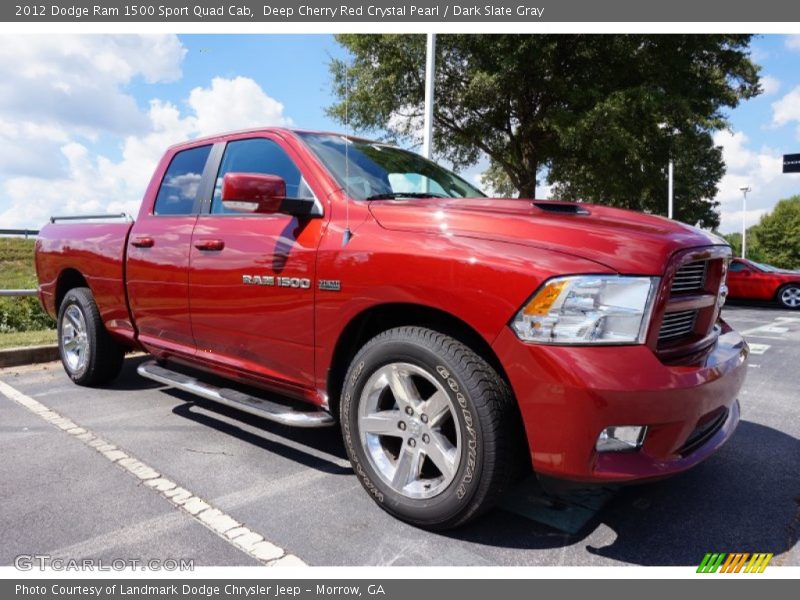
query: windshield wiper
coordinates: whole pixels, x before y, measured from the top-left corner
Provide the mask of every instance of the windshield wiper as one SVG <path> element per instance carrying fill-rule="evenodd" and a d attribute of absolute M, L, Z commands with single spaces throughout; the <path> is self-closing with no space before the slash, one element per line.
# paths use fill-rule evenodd
<path fill-rule="evenodd" d="M 392 192 L 390 193 L 383 193 L 372 195 L 367 197 L 366 200 L 386 200 L 402 198 L 446 198 L 449 196 L 433 193 L 407 192 Z"/>

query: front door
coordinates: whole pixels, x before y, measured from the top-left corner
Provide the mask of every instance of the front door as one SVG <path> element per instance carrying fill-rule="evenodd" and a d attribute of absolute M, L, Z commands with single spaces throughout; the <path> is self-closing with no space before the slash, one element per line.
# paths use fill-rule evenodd
<path fill-rule="evenodd" d="M 287 197 L 309 197 L 313 194 L 306 184 L 296 160 L 278 137 L 265 136 L 227 142 L 217 175 L 210 206 L 198 219 L 192 239 L 189 275 L 191 320 L 198 356 L 288 389 L 310 388 L 313 380 L 314 328 L 313 317 L 315 259 L 324 219 L 309 219 L 280 214 L 244 214 L 227 211 L 221 201 L 222 177 L 229 172 L 274 174 L 285 179 Z"/>

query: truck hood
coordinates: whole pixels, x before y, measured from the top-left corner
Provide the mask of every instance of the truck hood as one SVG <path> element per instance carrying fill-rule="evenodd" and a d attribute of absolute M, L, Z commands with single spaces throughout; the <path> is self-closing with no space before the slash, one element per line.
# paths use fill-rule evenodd
<path fill-rule="evenodd" d="M 426 198 L 401 200 L 378 200 L 370 202 L 370 211 L 380 226 L 388 230 L 478 238 L 525 245 L 569 254 L 593 261 L 623 274 L 662 275 L 671 256 L 676 250 L 713 245 L 726 245 L 725 241 L 711 233 L 666 218 L 592 204 L 521 199 L 452 199 Z"/>

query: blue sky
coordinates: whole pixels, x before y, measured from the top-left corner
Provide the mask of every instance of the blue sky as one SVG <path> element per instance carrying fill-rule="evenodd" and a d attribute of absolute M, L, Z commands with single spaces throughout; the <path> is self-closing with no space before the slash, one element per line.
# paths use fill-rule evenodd
<path fill-rule="evenodd" d="M 155 162 L 168 144 L 194 136 L 249 126 L 278 124 L 338 130 L 342 127 L 325 116 L 324 108 L 332 103 L 328 59 L 345 55 L 331 35 L 275 35 L 93 36 L 3 36 L 0 40 L 0 216 L 0 227 L 39 226 L 51 214 L 128 210 L 134 214 Z M 730 112 L 731 130 L 716 135 L 729 167 L 720 187 L 723 232 L 741 227 L 741 185 L 754 188 L 748 199 L 747 223 L 752 224 L 780 198 L 800 192 L 800 177 L 780 174 L 780 154 L 800 151 L 800 36 L 769 35 L 756 37 L 752 45 L 753 58 L 761 65 L 765 93 Z M 479 176 L 480 166 L 464 174 L 475 182 Z"/>
<path fill-rule="evenodd" d="M 253 78 L 270 95 L 285 104 L 287 113 L 299 127 L 337 129 L 336 124 L 325 116 L 323 108 L 333 102 L 327 66 L 330 57 L 345 57 L 344 52 L 332 35 L 242 35 L 238 36 L 218 35 L 193 35 L 179 37 L 187 52 L 183 64 L 183 76 L 179 81 L 146 85 L 140 78 L 129 86 L 130 92 L 143 106 L 152 96 L 180 104 L 194 87 L 207 86 L 212 77 L 233 78 L 239 76 Z"/>

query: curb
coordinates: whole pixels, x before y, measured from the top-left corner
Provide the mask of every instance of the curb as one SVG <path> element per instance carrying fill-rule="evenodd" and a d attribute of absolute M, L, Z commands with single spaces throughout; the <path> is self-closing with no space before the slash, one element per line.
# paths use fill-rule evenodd
<path fill-rule="evenodd" d="M 57 345 L 41 345 L 39 346 L 19 347 L 0 350 L 0 368 L 13 367 L 28 364 L 48 362 L 54 361 L 59 359 L 59 351 Z"/>

